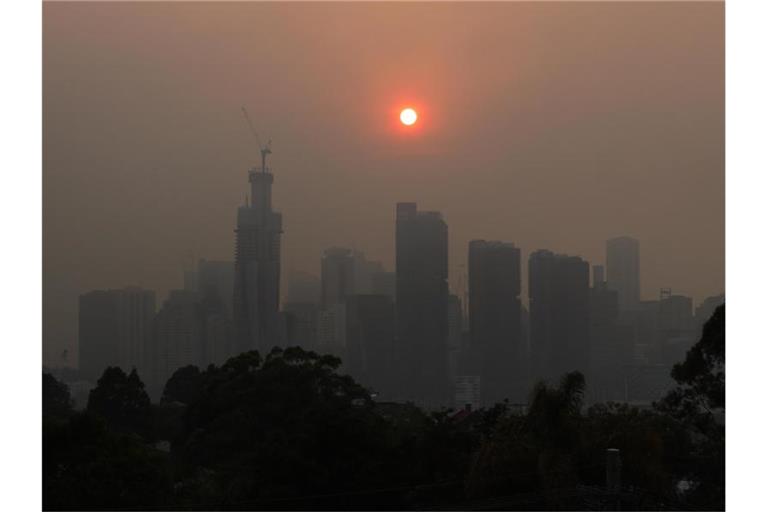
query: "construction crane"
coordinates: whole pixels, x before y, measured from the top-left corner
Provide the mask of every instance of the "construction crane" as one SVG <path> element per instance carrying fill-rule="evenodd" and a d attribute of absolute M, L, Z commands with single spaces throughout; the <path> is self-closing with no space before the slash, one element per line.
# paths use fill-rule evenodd
<path fill-rule="evenodd" d="M 252 134 L 256 140 L 258 146 L 260 151 L 262 164 L 261 168 L 263 173 L 266 173 L 266 156 L 272 153 L 271 148 L 271 138 L 266 145 L 262 145 L 259 137 L 256 131 L 249 115 L 245 107 L 241 105 L 241 109 L 247 123 Z"/>

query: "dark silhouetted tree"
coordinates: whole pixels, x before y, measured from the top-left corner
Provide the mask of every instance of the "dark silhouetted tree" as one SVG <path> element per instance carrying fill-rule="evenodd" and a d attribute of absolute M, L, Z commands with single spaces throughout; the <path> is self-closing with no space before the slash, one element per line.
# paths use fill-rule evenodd
<path fill-rule="evenodd" d="M 683 459 L 680 477 L 692 484 L 692 490 L 686 494 L 688 501 L 695 505 L 720 509 L 725 507 L 725 304 L 717 308 L 704 326 L 700 340 L 687 352 L 685 361 L 674 366 L 671 375 L 677 383 L 677 387 L 668 393 L 656 406 L 658 410 L 679 420 L 689 432 L 692 446 Z"/>
<path fill-rule="evenodd" d="M 183 404 L 190 404 L 195 402 L 200 398 L 202 390 L 203 377 L 199 369 L 195 366 L 189 365 L 176 370 L 166 384 L 164 388 L 161 402 L 179 402 Z"/>
<path fill-rule="evenodd" d="M 284 349 L 274 349 L 262 360 L 258 353 L 250 352 L 231 359 L 220 368 L 210 367 L 203 373 L 202 398 L 189 406 L 185 418 L 186 434 L 174 446 L 173 451 L 182 463 L 179 474 L 184 475 L 184 486 L 200 487 L 200 478 L 204 480 L 205 493 L 188 497 L 191 502 L 206 501 L 208 507 L 233 506 L 277 498 L 284 499 L 351 489 L 375 488 L 384 484 L 386 475 L 382 470 L 387 454 L 385 423 L 382 417 L 374 412 L 374 405 L 365 389 L 348 376 L 337 374 L 340 359 L 293 347 Z M 288 503 L 284 506 L 307 506 L 307 504 Z"/>
<path fill-rule="evenodd" d="M 513 415 L 503 409 L 494 411 L 498 418 L 495 425 L 483 440 L 468 474 L 467 489 L 470 496 L 482 496 L 519 491 L 542 490 L 541 496 L 546 498 L 548 489 L 575 484 L 578 479 L 578 456 L 580 445 L 579 429 L 582 420 L 581 413 L 585 383 L 583 375 L 577 371 L 563 376 L 558 387 L 552 387 L 542 382 L 538 383 L 531 393 L 528 413 L 524 416 Z M 555 507 L 563 504 L 542 501 L 536 506 Z"/>
<path fill-rule="evenodd" d="M 170 503 L 172 494 L 170 466 L 167 455 L 153 448 L 135 436 L 111 431 L 102 417 L 88 411 L 73 414 L 67 422 L 45 422 L 43 432 L 43 510 L 153 509 Z"/>
<path fill-rule="evenodd" d="M 666 396 L 660 405 L 666 410 L 692 419 L 704 415 L 708 416 L 719 410 L 725 410 L 725 304 L 716 309 L 704 326 L 701 338 L 687 353 L 684 361 L 675 365 L 670 376 L 677 382 L 678 386 Z"/>
<path fill-rule="evenodd" d="M 135 369 L 128 376 L 118 367 L 108 367 L 98 381 L 97 386 L 90 392 L 88 401 L 87 410 L 98 414 L 105 418 L 110 426 L 119 430 L 129 430 L 146 437 L 150 435 L 151 418 L 150 399 Z"/>
<path fill-rule="evenodd" d="M 49 373 L 43 373 L 42 378 L 42 394 L 43 416 L 50 418 L 67 418 L 72 412 L 72 401 L 69 389 L 67 385 L 57 380 L 54 376 Z"/>

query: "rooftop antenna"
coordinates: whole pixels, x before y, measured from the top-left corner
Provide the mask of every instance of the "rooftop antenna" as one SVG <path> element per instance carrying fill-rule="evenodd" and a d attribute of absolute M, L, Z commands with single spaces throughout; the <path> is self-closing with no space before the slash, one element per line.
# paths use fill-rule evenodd
<path fill-rule="evenodd" d="M 241 109 L 247 123 L 252 134 L 256 140 L 258 146 L 260 151 L 261 157 L 262 166 L 261 167 L 262 173 L 266 173 L 266 156 L 272 153 L 271 148 L 271 138 L 266 145 L 262 145 L 259 137 L 256 131 L 249 115 L 245 107 L 241 105 Z"/>

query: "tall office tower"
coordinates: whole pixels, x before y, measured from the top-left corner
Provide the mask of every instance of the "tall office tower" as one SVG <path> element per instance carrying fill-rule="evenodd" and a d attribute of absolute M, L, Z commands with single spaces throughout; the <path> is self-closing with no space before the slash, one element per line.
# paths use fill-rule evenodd
<path fill-rule="evenodd" d="M 629 340 L 621 336 L 617 325 L 618 317 L 618 292 L 608 289 L 602 275 L 602 266 L 595 265 L 593 269 L 593 285 L 590 291 L 590 364 L 591 374 L 587 377 L 591 390 L 591 400 L 598 401 L 621 400 L 623 395 L 622 376 L 622 369 L 628 361 L 630 351 Z"/>
<path fill-rule="evenodd" d="M 261 170 L 253 169 L 248 173 L 251 186 L 251 202 L 239 208 L 237 218 L 235 260 L 235 273 L 233 289 L 233 314 L 236 336 L 236 353 L 256 349 L 266 354 L 273 346 L 280 344 L 279 333 L 280 329 L 279 312 L 280 245 L 282 229 L 282 215 L 272 210 L 271 191 L 273 176 L 263 163 Z"/>
<path fill-rule="evenodd" d="M 335 247 L 327 249 L 324 253 L 321 263 L 321 304 L 324 308 L 336 304 L 344 304 L 347 296 L 355 293 L 355 262 L 351 249 Z"/>
<path fill-rule="evenodd" d="M 392 353 L 395 330 L 394 304 L 390 297 L 383 295 L 360 295 L 347 296 L 346 309 L 346 328 L 347 356 L 346 367 L 350 374 L 361 383 L 377 392 L 381 398 L 392 395 Z"/>
<path fill-rule="evenodd" d="M 427 407 L 447 406 L 451 400 L 451 388 L 447 370 L 448 302 L 448 229 L 440 213 L 418 211 L 416 203 L 398 203 L 396 217 L 396 311 L 397 333 L 395 349 L 395 367 L 400 373 L 397 380 L 400 386 L 399 395 L 401 399 L 410 400 Z"/>
<path fill-rule="evenodd" d="M 172 290 L 155 317 L 152 328 L 153 338 L 151 357 L 152 362 L 151 375 L 147 382 L 147 386 L 153 396 L 158 398 L 167 381 L 177 369 L 188 365 L 203 366 L 204 349 L 203 344 L 203 335 L 199 312 L 199 305 L 197 293 L 186 290 Z"/>
<path fill-rule="evenodd" d="M 635 311 L 639 308 L 640 290 L 639 241 L 633 238 L 624 236 L 607 240 L 606 246 L 607 283 L 608 288 L 618 291 L 619 311 Z"/>
<path fill-rule="evenodd" d="M 566 372 L 579 371 L 587 378 L 589 373 L 589 264 L 578 257 L 555 254 L 547 250 L 540 250 L 531 254 L 529 260 L 529 288 L 531 343 L 531 350 L 533 358 L 534 380 L 542 378 L 557 382 Z"/>
<path fill-rule="evenodd" d="M 527 365 L 522 360 L 523 349 L 521 341 L 520 262 L 520 250 L 512 244 L 494 241 L 474 240 L 469 243 L 468 265 L 469 295 L 469 326 L 471 343 L 480 360 L 481 388 L 482 403 L 489 406 L 507 399 L 513 402 L 519 402 L 525 397 L 526 379 L 523 373 Z"/>
<path fill-rule="evenodd" d="M 79 299 L 79 349 L 80 369 L 86 379 L 95 382 L 101 375 L 107 366 L 118 366 L 127 372 L 136 367 L 140 374 L 145 371 L 146 353 L 150 332 L 151 322 L 155 312 L 155 295 L 153 291 L 132 287 L 123 289 L 94 291 L 81 295 Z"/>

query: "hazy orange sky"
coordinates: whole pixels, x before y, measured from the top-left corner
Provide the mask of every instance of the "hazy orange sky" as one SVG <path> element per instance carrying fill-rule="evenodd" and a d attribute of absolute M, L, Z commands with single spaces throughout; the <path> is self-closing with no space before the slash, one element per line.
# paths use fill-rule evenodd
<path fill-rule="evenodd" d="M 55 364 L 62 349 L 77 353 L 77 295 L 91 289 L 138 285 L 158 290 L 159 298 L 182 283 L 182 270 L 197 258 L 232 259 L 235 212 L 247 190 L 247 170 L 259 157 L 239 108 L 245 104 L 263 138 L 273 138 L 274 204 L 284 214 L 283 279 L 300 270 L 318 274 L 322 249 L 333 245 L 352 246 L 394 268 L 394 203 L 416 200 L 421 208 L 443 211 L 449 227 L 452 282 L 454 286 L 471 238 L 501 239 L 521 246 L 524 258 L 540 247 L 582 256 L 594 264 L 604 263 L 604 239 L 625 233 L 641 240 L 642 296 L 654 299 L 662 285 L 699 300 L 724 290 L 724 4 L 718 3 L 268 4 L 260 3 L 45 3 L 43 20 L 44 344 L 46 360 Z M 397 113 L 405 104 L 418 107 L 419 128 L 406 134 L 398 128 Z"/>

